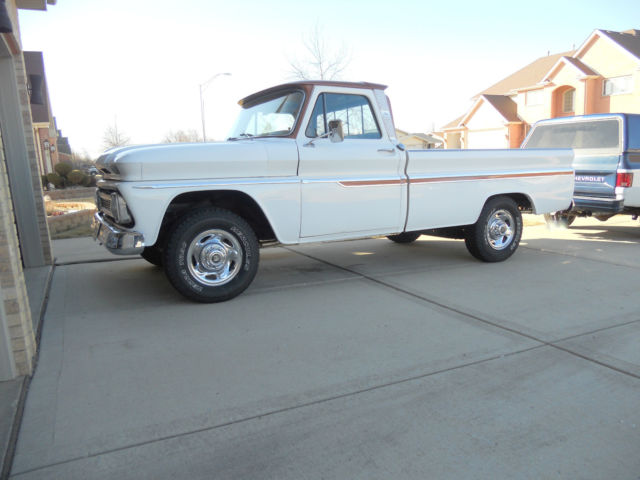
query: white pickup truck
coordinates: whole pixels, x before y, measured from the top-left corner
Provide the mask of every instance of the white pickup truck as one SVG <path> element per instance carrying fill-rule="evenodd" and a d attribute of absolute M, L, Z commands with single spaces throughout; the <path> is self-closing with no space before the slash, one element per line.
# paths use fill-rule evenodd
<path fill-rule="evenodd" d="M 293 244 L 383 236 L 400 243 L 412 242 L 424 233 L 463 238 L 470 253 L 480 260 L 491 262 L 506 260 L 518 247 L 522 231 L 521 212 L 546 213 L 568 209 L 574 188 L 573 151 L 564 149 L 530 150 L 406 150 L 398 141 L 384 84 L 308 81 L 275 86 L 240 100 L 241 111 L 228 141 L 220 143 L 178 144 L 122 147 L 105 152 L 96 163 L 104 178 L 98 183 L 94 232 L 96 239 L 114 254 L 139 254 L 153 264 L 162 265 L 171 284 L 184 296 L 199 302 L 220 302 L 235 297 L 247 288 L 257 272 L 260 246 L 274 243 Z"/>

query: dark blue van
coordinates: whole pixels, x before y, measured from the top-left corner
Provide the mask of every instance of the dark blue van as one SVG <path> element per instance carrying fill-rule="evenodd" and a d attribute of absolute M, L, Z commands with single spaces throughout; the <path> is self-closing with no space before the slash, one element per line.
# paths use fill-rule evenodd
<path fill-rule="evenodd" d="M 548 222 L 569 225 L 578 216 L 593 216 L 604 221 L 616 214 L 623 213 L 633 215 L 635 220 L 640 214 L 640 114 L 628 114 L 614 113 L 558 118 L 540 121 L 536 123 L 522 144 L 522 148 L 574 148 L 575 187 L 572 207 L 568 210 L 545 216 Z"/>

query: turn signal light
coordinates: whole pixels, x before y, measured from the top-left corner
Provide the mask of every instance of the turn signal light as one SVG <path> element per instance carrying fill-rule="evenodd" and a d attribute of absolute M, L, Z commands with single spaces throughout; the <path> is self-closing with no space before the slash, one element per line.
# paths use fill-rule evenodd
<path fill-rule="evenodd" d="M 633 182 L 633 173 L 619 173 L 617 174 L 616 183 L 616 187 L 631 187 L 631 186 Z"/>

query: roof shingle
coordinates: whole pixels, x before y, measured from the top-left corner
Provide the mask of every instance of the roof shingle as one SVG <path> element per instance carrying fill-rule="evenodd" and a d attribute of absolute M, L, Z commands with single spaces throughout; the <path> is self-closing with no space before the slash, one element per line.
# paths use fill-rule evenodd
<path fill-rule="evenodd" d="M 575 51 L 567 52 L 541 57 L 490 87 L 479 93 L 472 98 L 476 99 L 481 95 L 505 95 L 517 89 L 533 86 L 540 82 L 553 66 L 564 56 L 569 56 L 573 55 Z"/>
<path fill-rule="evenodd" d="M 620 32 L 605 30 L 598 30 L 606 35 L 612 40 L 618 44 L 637 58 L 640 59 L 640 30 L 633 29 Z"/>

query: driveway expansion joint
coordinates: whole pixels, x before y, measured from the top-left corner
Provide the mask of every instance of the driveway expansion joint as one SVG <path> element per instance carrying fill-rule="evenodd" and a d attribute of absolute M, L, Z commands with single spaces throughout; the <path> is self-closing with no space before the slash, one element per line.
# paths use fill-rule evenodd
<path fill-rule="evenodd" d="M 573 253 L 567 252 L 563 252 L 542 248 L 537 248 L 526 245 L 520 245 L 521 248 L 526 249 L 533 251 L 560 256 L 575 258 L 576 259 L 589 261 L 597 263 L 604 264 L 621 267 L 625 267 L 635 269 L 639 268 L 633 265 L 615 262 L 583 256 Z"/>
<path fill-rule="evenodd" d="M 165 436 L 143 442 L 139 442 L 123 446 L 72 458 L 17 472 L 11 474 L 11 478 L 13 478 L 54 467 L 88 459 L 111 454 L 135 448 L 211 431 L 265 418 L 322 404 L 392 387 L 465 368 L 479 365 L 543 348 L 547 345 L 536 345 L 521 350 L 500 354 L 435 371 L 409 377 L 340 394 L 270 411 L 260 413 L 247 417 L 188 431 Z"/>
<path fill-rule="evenodd" d="M 572 355 L 584 360 L 637 379 L 640 379 L 640 375 L 625 370 L 604 362 L 600 361 L 557 344 L 566 340 L 562 339 L 551 341 L 544 340 L 537 337 L 503 325 L 455 307 L 448 305 L 436 300 L 403 289 L 395 285 L 390 284 L 369 275 L 350 269 L 293 249 L 288 247 L 283 248 L 297 254 L 344 271 L 357 275 L 371 282 L 430 304 L 473 320 L 478 321 L 496 328 L 528 339 L 539 343 L 543 346 L 548 346 Z M 615 328 L 623 325 L 616 325 L 600 329 L 605 330 L 611 328 Z M 548 252 L 560 255 L 565 255 L 557 252 Z M 610 262 L 600 262 L 603 263 L 612 263 Z M 625 323 L 634 323 L 634 321 Z"/>

